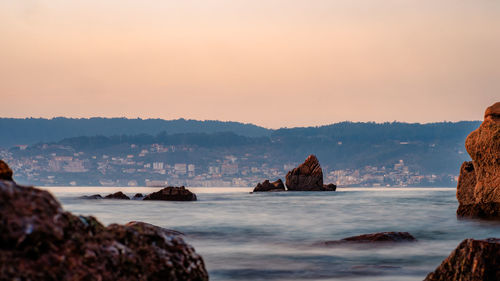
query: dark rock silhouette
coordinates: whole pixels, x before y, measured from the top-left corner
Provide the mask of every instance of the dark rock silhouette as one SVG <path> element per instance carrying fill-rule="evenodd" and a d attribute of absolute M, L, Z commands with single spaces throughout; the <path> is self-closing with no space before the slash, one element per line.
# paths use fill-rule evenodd
<path fill-rule="evenodd" d="M 388 243 L 411 242 L 415 242 L 418 240 L 408 232 L 381 232 L 379 233 L 366 234 L 362 235 L 349 237 L 339 240 L 321 242 L 320 245 L 325 245 L 329 246 L 331 245 L 354 244 L 377 243 Z"/>
<path fill-rule="evenodd" d="M 14 181 L 13 180 L 13 172 L 7 164 L 2 160 L 0 160 L 0 180 Z"/>
<path fill-rule="evenodd" d="M 121 191 L 111 194 L 108 195 L 103 198 L 105 199 L 117 199 L 126 200 L 130 200 L 130 198 L 122 192 Z"/>
<path fill-rule="evenodd" d="M 278 181 L 273 182 L 269 182 L 269 180 L 265 180 L 264 182 L 260 183 L 259 182 L 255 188 L 254 188 L 253 192 L 272 192 L 285 191 L 285 187 L 281 179 L 276 180 Z"/>
<path fill-rule="evenodd" d="M 112 224 L 106 227 L 93 217 L 77 216 L 65 211 L 49 192 L 30 187 L 20 186 L 11 181 L 0 180 L 0 280 L 169 280 L 208 280 L 208 275 L 202 258 L 176 233 L 148 224 L 137 222 L 127 225 Z"/>
<path fill-rule="evenodd" d="M 337 187 L 333 184 L 325 185 L 323 183 L 323 173 L 321 167 L 317 158 L 315 155 L 310 155 L 302 164 L 287 173 L 286 178 L 286 184 L 287 190 L 292 191 L 335 191 Z"/>
<path fill-rule="evenodd" d="M 179 187 L 174 187 L 170 186 L 170 187 L 163 188 L 162 190 L 147 195 L 142 199 L 145 200 L 154 200 L 175 201 L 196 201 L 197 199 L 196 195 L 195 194 L 191 192 L 183 186 Z"/>
<path fill-rule="evenodd" d="M 467 217 L 494 218 L 500 218 L 500 101 L 486 109 L 484 120 L 478 129 L 469 134 L 465 144 L 467 151 L 473 160 L 471 166 L 471 162 L 465 162 L 462 166 L 457 187 L 457 198 L 460 204 L 456 215 Z"/>
<path fill-rule="evenodd" d="M 103 197 L 102 196 L 98 194 L 93 194 L 95 195 L 82 196 L 78 198 L 82 199 L 103 199 Z"/>
<path fill-rule="evenodd" d="M 427 275 L 425 281 L 446 281 L 453 280 L 474 281 L 478 280 L 485 281 L 495 281 L 500 280 L 500 239 L 491 238 L 489 239 L 481 240 L 467 239 L 461 242 L 455 250 L 437 267 L 435 271 Z"/>
<path fill-rule="evenodd" d="M 142 193 L 136 193 L 133 197 L 132 199 L 137 200 L 142 200 L 144 196 Z"/>

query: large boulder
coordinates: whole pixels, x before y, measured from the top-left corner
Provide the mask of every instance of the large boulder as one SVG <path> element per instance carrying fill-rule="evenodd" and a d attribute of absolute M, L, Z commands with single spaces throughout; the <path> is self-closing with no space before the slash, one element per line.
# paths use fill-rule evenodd
<path fill-rule="evenodd" d="M 285 187 L 281 179 L 278 179 L 278 180 L 274 182 L 270 182 L 269 180 L 265 180 L 264 182 L 260 183 L 259 182 L 255 188 L 254 188 L 253 192 L 274 192 L 285 191 Z"/>
<path fill-rule="evenodd" d="M 13 172 L 7 164 L 2 160 L 0 160 L 0 180 L 2 180 L 13 181 L 12 175 L 13 177 Z"/>
<path fill-rule="evenodd" d="M 458 246 L 441 264 L 435 271 L 427 275 L 425 281 L 447 281 L 451 280 L 472 281 L 480 280 L 483 281 L 495 281 L 500 280 L 500 239 L 491 238 L 489 239 L 481 240 L 467 239 L 461 242 Z"/>
<path fill-rule="evenodd" d="M 490 218 L 500 218 L 500 101 L 486 109 L 484 120 L 478 129 L 469 134 L 465 144 L 467 151 L 472 159 L 472 164 L 466 161 L 462 166 L 457 187 L 457 198 L 460 204 L 457 213 L 460 216 Z"/>
<path fill-rule="evenodd" d="M 12 181 L 0 180 L 0 280 L 176 280 L 208 280 L 208 276 L 203 260 L 195 251 L 178 233 L 148 224 L 137 222 L 127 225 L 112 224 L 106 227 L 93 217 L 77 216 L 63 210 L 61 205 L 49 192 L 30 187 L 20 186 Z"/>
<path fill-rule="evenodd" d="M 286 178 L 286 184 L 287 190 L 292 191 L 335 191 L 336 186 L 332 184 L 328 185 L 323 185 L 323 174 L 322 169 L 316 156 L 311 154 L 302 164 L 287 173 Z"/>
<path fill-rule="evenodd" d="M 145 200 L 153 200 L 176 201 L 196 201 L 197 199 L 196 195 L 195 194 L 191 192 L 183 186 L 179 187 L 174 187 L 170 186 L 162 189 L 160 191 L 149 194 L 142 199 Z"/>

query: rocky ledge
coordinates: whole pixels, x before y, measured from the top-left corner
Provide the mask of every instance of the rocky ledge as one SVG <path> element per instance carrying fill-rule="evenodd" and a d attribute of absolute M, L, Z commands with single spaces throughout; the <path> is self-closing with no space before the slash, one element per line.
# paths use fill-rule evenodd
<path fill-rule="evenodd" d="M 302 164 L 288 172 L 286 176 L 286 190 L 281 179 L 271 183 L 267 180 L 262 183 L 257 184 L 253 191 L 255 192 L 270 191 L 285 191 L 283 190 L 292 191 L 336 191 L 336 185 L 331 183 L 326 185 L 323 184 L 323 174 L 322 169 L 316 156 L 314 155 L 309 155 L 307 159 Z"/>
<path fill-rule="evenodd" d="M 468 217 L 491 218 L 496 219 L 500 218 L 500 101 L 486 109 L 484 120 L 478 129 L 468 135 L 465 145 L 467 150 L 473 161 L 463 163 L 460 172 L 457 188 L 457 198 L 459 202 L 459 207 L 457 211 L 457 216 Z"/>
<path fill-rule="evenodd" d="M 416 242 L 418 240 L 408 232 L 381 232 L 377 233 L 366 234 L 344 238 L 340 240 L 326 241 L 317 244 L 319 245 L 332 246 L 336 245 L 355 244 L 362 244 L 373 243 L 377 244 L 384 243 Z"/>
<path fill-rule="evenodd" d="M 203 260 L 195 251 L 178 233 L 145 223 L 136 222 L 125 225 L 112 224 L 106 227 L 93 217 L 77 216 L 63 210 L 60 204 L 50 193 L 31 187 L 19 186 L 14 181 L 0 180 L 0 263 L 0 280 L 208 280 L 208 276 Z"/>
<path fill-rule="evenodd" d="M 481 240 L 467 239 L 461 242 L 457 248 L 445 259 L 437 269 L 426 277 L 425 281 L 445 281 L 454 280 L 473 281 L 477 280 L 486 281 L 495 281 L 500 280 L 500 239 L 491 238 L 489 239 Z"/>

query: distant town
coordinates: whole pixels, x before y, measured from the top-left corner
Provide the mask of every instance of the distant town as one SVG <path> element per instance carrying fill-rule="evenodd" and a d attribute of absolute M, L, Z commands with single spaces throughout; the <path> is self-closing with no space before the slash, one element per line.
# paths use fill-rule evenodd
<path fill-rule="evenodd" d="M 196 153 L 199 147 L 192 145 L 164 145 L 156 143 L 147 145 L 129 144 L 117 153 L 78 151 L 74 147 L 57 144 L 40 144 L 34 150 L 26 145 L 19 145 L 10 150 L 0 149 L 0 158 L 5 160 L 12 168 L 18 182 L 28 184 L 44 186 L 153 186 L 182 185 L 194 187 L 251 187 L 266 179 L 274 180 L 278 178 L 284 179 L 287 172 L 297 166 L 299 162 L 280 163 L 272 160 L 270 155 L 256 155 L 244 152 L 219 155 L 203 161 L 190 157 L 191 161 L 172 162 L 170 154 L 186 152 Z M 341 187 L 367 186 L 374 187 L 444 186 L 456 185 L 457 174 L 422 174 L 408 167 L 403 158 L 389 165 L 383 166 L 365 166 L 354 169 L 334 169 L 322 164 L 325 182 L 334 183 Z"/>

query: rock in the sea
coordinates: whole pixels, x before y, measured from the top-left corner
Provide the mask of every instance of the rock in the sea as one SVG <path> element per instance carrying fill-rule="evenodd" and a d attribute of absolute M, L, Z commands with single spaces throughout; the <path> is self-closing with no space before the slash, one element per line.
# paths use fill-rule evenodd
<path fill-rule="evenodd" d="M 415 242 L 418 240 L 408 232 L 381 232 L 379 233 L 375 233 L 367 234 L 356 236 L 349 237 L 339 240 L 330 241 L 326 241 L 321 243 L 323 245 L 333 245 L 350 244 L 379 243 L 386 243 L 409 242 Z"/>
<path fill-rule="evenodd" d="M 335 191 L 336 187 L 334 184 L 327 185 L 323 185 L 323 174 L 322 169 L 316 156 L 311 154 L 302 164 L 287 173 L 286 178 L 286 184 L 287 190 L 292 191 Z M 335 188 L 331 187 L 335 186 Z"/>
<path fill-rule="evenodd" d="M 142 200 L 144 196 L 142 193 L 136 193 L 133 197 L 132 199 L 137 200 Z"/>
<path fill-rule="evenodd" d="M 196 195 L 195 194 L 191 192 L 183 186 L 179 187 L 174 187 L 170 186 L 162 189 L 160 191 L 149 194 L 145 196 L 143 200 L 153 200 L 176 201 L 196 201 L 197 199 Z"/>
<path fill-rule="evenodd" d="M 435 271 L 427 275 L 425 281 L 448 281 L 452 280 L 471 281 L 496 281 L 500 280 L 500 239 L 491 238 L 489 239 L 481 240 L 467 239 L 461 242 L 455 250 L 439 265 Z"/>
<path fill-rule="evenodd" d="M 7 164 L 2 160 L 0 160 L 0 180 L 2 180 L 13 181 L 12 175 L 13 177 L 13 172 Z"/>
<path fill-rule="evenodd" d="M 486 109 L 484 120 L 478 129 L 469 134 L 465 144 L 467 151 L 473 160 L 472 165 L 466 161 L 462 166 L 457 187 L 457 198 L 460 204 L 456 215 L 468 217 L 495 218 L 500 218 L 500 101 Z"/>
<path fill-rule="evenodd" d="M 285 187 L 281 179 L 278 179 L 278 180 L 274 182 L 270 182 L 269 180 L 265 180 L 264 182 L 260 183 L 259 182 L 255 188 L 254 188 L 253 192 L 272 192 L 285 191 Z"/>
<path fill-rule="evenodd" d="M 128 225 L 113 224 L 106 227 L 92 217 L 76 216 L 64 211 L 61 206 L 49 192 L 30 187 L 20 186 L 11 181 L 0 180 L 0 280 L 169 280 L 208 280 L 208 275 L 202 258 L 179 235 L 155 226 L 143 223 L 135 223 Z"/>
<path fill-rule="evenodd" d="M 78 198 L 82 199 L 103 199 L 103 197 L 102 196 L 98 194 L 93 194 L 95 195 L 82 196 Z"/>
<path fill-rule="evenodd" d="M 130 198 L 122 192 L 121 191 L 111 194 L 108 195 L 103 198 L 105 199 L 115 199 L 126 200 L 130 200 Z"/>
<path fill-rule="evenodd" d="M 336 191 L 337 186 L 335 184 L 331 183 L 330 184 L 324 185 L 323 186 L 323 190 L 328 191 Z"/>

